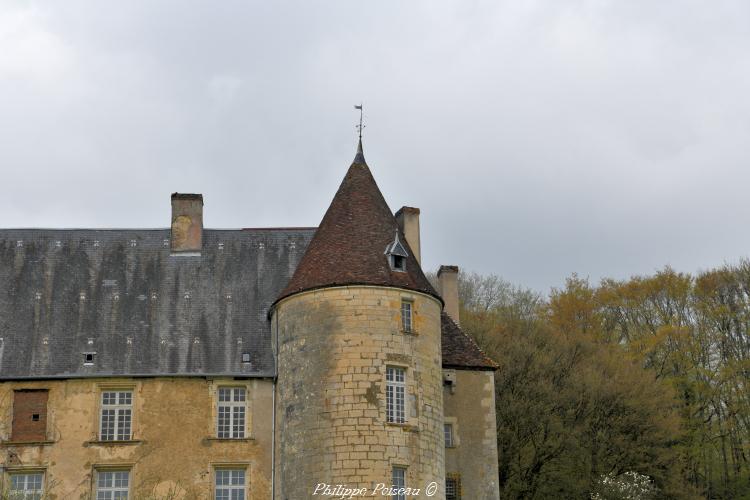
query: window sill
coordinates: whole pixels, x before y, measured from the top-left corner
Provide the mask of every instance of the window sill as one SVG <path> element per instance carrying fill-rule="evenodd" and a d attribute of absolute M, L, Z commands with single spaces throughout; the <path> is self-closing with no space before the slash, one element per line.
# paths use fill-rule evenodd
<path fill-rule="evenodd" d="M 135 445 L 139 445 L 145 442 L 141 440 L 134 440 L 106 440 L 105 441 L 99 440 L 93 440 L 84 442 L 84 446 L 104 446 Z"/>
<path fill-rule="evenodd" d="M 49 440 L 39 440 L 35 441 L 0 441 L 0 447 L 26 446 L 45 446 L 54 444 L 57 441 Z"/>
<path fill-rule="evenodd" d="M 203 442 L 238 442 L 242 443 L 255 442 L 255 438 L 251 437 L 241 438 L 227 438 L 209 437 L 205 437 Z"/>
<path fill-rule="evenodd" d="M 401 333 L 405 335 L 417 336 L 420 334 L 415 330 L 403 330 L 402 328 Z"/>
<path fill-rule="evenodd" d="M 419 433 L 419 428 L 415 425 L 404 423 L 386 422 L 386 426 L 401 428 L 404 432 L 408 432 Z"/>

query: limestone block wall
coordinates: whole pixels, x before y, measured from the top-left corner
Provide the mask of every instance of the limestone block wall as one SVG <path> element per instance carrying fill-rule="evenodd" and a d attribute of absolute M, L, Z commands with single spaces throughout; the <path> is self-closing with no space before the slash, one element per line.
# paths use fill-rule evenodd
<path fill-rule="evenodd" d="M 43 469 L 49 499 L 92 499 L 94 471 L 99 468 L 118 466 L 131 470 L 130 498 L 167 498 L 198 499 L 213 498 L 213 474 L 216 467 L 233 464 L 246 469 L 248 499 L 265 500 L 271 497 L 272 414 L 273 384 L 271 380 L 218 378 L 184 377 L 180 378 L 111 378 L 0 382 L 0 486 L 7 487 L 8 472 L 34 468 Z M 13 440 L 11 433 L 14 390 L 48 389 L 46 439 L 20 444 Z M 98 441 L 99 405 L 101 390 L 133 390 L 133 441 L 125 443 Z M 222 385 L 247 388 L 247 440 L 216 440 L 216 391 Z"/>
<path fill-rule="evenodd" d="M 460 479 L 461 498 L 494 500 L 499 498 L 498 471 L 498 456 L 496 438 L 496 426 L 494 372 L 490 371 L 464 370 L 455 370 L 456 382 L 453 392 L 448 388 L 444 388 L 444 405 L 445 421 L 454 425 L 454 447 L 445 449 L 446 475 Z"/>
<path fill-rule="evenodd" d="M 292 296 L 277 304 L 272 321 L 278 349 L 277 411 L 276 500 L 311 499 L 316 485 L 322 483 L 367 489 L 369 499 L 379 483 L 390 485 L 392 466 L 406 466 L 406 486 L 423 488 L 432 481 L 438 484 L 438 492 L 433 498 L 444 498 L 443 398 L 440 341 L 440 304 L 434 297 L 392 288 L 351 286 L 317 290 Z M 388 365 L 406 368 L 406 425 L 386 423 L 385 378 Z M 403 298 L 412 301 L 414 333 L 402 332 L 400 311 Z"/>

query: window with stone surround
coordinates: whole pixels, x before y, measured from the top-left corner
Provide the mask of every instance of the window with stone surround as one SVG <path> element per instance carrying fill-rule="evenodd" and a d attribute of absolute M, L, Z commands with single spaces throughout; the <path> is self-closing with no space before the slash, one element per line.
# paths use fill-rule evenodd
<path fill-rule="evenodd" d="M 446 491 L 445 489 L 446 497 L 445 495 L 446 500 L 460 500 L 461 497 L 460 478 L 457 474 L 450 474 L 446 479 Z"/>
<path fill-rule="evenodd" d="M 129 492 L 130 476 L 130 470 L 100 470 L 96 472 L 96 500 L 127 500 Z"/>
<path fill-rule="evenodd" d="M 454 446 L 453 429 L 453 424 L 449 423 L 444 423 L 444 443 L 446 448 L 450 448 Z"/>
<path fill-rule="evenodd" d="M 14 472 L 10 473 L 10 486 L 8 492 L 8 498 L 12 500 L 42 500 L 44 492 L 43 480 L 44 476 L 43 472 L 39 471 L 33 472 Z"/>
<path fill-rule="evenodd" d="M 220 468 L 215 470 L 215 500 L 245 500 L 246 485 L 245 469 L 238 469 Z"/>
<path fill-rule="evenodd" d="M 395 493 L 391 497 L 392 500 L 406 500 L 406 496 L 403 492 L 399 493 L 399 489 L 403 489 L 406 488 L 406 467 L 400 466 L 394 466 L 392 469 L 392 487 Z"/>
<path fill-rule="evenodd" d="M 405 423 L 405 391 L 406 387 L 405 368 L 394 366 L 386 366 L 386 419 L 388 423 Z"/>
<path fill-rule="evenodd" d="M 106 390 L 101 393 L 100 422 L 100 441 L 126 441 L 131 439 L 132 423 L 132 402 L 133 392 L 130 390 Z"/>
<path fill-rule="evenodd" d="M 401 306 L 401 312 L 402 330 L 405 332 L 413 332 L 413 305 L 412 301 L 408 300 L 402 299 Z"/>
<path fill-rule="evenodd" d="M 220 387 L 218 391 L 217 419 L 217 437 L 221 439 L 240 439 L 245 438 L 246 416 L 246 389 L 241 387 Z"/>

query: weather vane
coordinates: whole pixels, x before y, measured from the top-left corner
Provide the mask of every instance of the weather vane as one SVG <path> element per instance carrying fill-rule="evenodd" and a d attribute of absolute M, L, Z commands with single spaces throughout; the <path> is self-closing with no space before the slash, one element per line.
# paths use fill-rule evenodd
<path fill-rule="evenodd" d="M 360 118 L 359 125 L 356 126 L 357 130 L 358 128 L 360 142 L 361 141 L 363 128 L 365 128 L 365 125 L 363 125 L 363 105 L 362 103 L 359 105 L 354 105 L 354 109 L 360 110 Z"/>

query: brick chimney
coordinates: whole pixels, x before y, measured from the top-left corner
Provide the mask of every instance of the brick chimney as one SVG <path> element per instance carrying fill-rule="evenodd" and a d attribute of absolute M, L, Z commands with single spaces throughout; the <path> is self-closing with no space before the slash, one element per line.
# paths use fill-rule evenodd
<path fill-rule="evenodd" d="M 171 251 L 176 254 L 195 253 L 200 253 L 202 248 L 203 214 L 203 199 L 201 194 L 172 193 L 171 198 L 172 215 L 171 222 Z"/>
<path fill-rule="evenodd" d="M 439 292 L 445 303 L 444 310 L 454 321 L 457 325 L 460 324 L 459 317 L 458 279 L 458 274 L 459 270 L 458 266 L 448 265 L 442 265 L 439 269 L 437 274 L 439 282 Z"/>
<path fill-rule="evenodd" d="M 420 228 L 419 223 L 420 209 L 418 208 L 404 206 L 396 212 L 395 217 L 399 226 L 405 237 L 409 246 L 414 254 L 417 261 L 421 267 L 420 235 Z"/>

